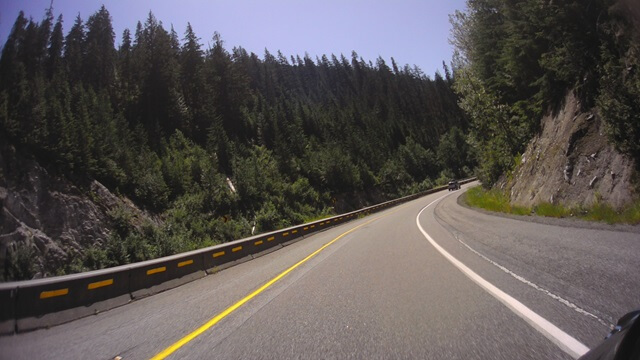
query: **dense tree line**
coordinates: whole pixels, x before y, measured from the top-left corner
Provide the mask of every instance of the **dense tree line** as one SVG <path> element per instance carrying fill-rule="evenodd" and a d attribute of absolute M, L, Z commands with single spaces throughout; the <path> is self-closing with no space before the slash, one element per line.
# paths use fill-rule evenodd
<path fill-rule="evenodd" d="M 568 91 L 574 91 L 584 111 L 596 106 L 607 127 L 610 138 L 617 149 L 640 161 L 640 26 L 640 19 L 633 19 L 633 1 L 620 0 L 467 0 L 467 12 L 457 12 L 450 17 L 453 27 L 451 39 L 457 50 L 454 68 L 457 93 L 461 95 L 460 106 L 470 115 L 472 135 L 480 162 L 480 178 L 489 186 L 506 170 L 512 166 L 514 157 L 523 151 L 531 137 L 539 130 L 540 118 L 545 112 L 558 110 Z"/>
<path fill-rule="evenodd" d="M 335 195 L 375 191 L 389 197 L 421 189 L 448 178 L 468 175 L 475 164 L 467 149 L 465 135 L 468 125 L 451 87 L 453 79 L 445 65 L 445 76 L 426 77 L 417 67 L 389 65 L 381 58 L 368 63 L 354 52 L 349 56 L 286 56 L 266 50 L 262 58 L 239 47 L 227 51 L 219 34 L 214 34 L 206 49 L 189 24 L 181 38 L 173 28 L 167 29 L 150 13 L 145 22 L 138 22 L 134 31 L 125 30 L 117 49 L 110 14 L 104 6 L 85 21 L 78 16 L 65 36 L 62 16 L 55 19 L 51 8 L 39 22 L 19 14 L 2 52 L 0 63 L 0 127 L 9 139 L 57 172 L 70 178 L 85 177 L 94 178 L 148 210 L 161 215 L 164 225 L 138 224 L 125 209 L 113 211 L 113 239 L 88 252 L 65 271 L 102 267 L 165 255 L 248 235 L 254 223 L 258 232 L 289 225 L 331 212 Z"/>

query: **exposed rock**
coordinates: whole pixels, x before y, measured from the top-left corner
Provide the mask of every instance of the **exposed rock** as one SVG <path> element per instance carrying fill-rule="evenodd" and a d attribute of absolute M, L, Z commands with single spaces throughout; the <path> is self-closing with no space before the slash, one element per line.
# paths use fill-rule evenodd
<path fill-rule="evenodd" d="M 110 235 L 110 219 L 108 215 L 109 210 L 119 206 L 125 206 L 135 213 L 143 214 L 130 201 L 118 197 L 97 181 L 85 179 L 80 186 L 73 185 L 69 180 L 52 175 L 33 159 L 25 158 L 4 139 L 0 139 L 0 199 L 0 262 L 3 270 L 10 255 L 19 247 L 31 247 L 34 253 L 33 262 L 37 271 L 36 277 L 55 275 L 59 269 L 69 264 L 74 257 L 83 254 L 86 249 L 93 246 L 101 246 Z"/>
<path fill-rule="evenodd" d="M 564 175 L 564 179 L 566 182 L 570 182 L 571 177 L 573 168 L 573 164 L 569 163 L 565 166 L 563 173 Z"/>
<path fill-rule="evenodd" d="M 236 191 L 235 187 L 233 183 L 229 177 L 227 177 L 226 180 L 227 184 L 229 188 L 232 193 L 236 193 Z"/>
<path fill-rule="evenodd" d="M 544 116 L 541 122 L 542 132 L 532 139 L 522 157 L 530 160 L 520 164 L 514 172 L 510 181 L 505 184 L 506 179 L 499 186 L 506 186 L 505 190 L 512 193 L 511 202 L 515 205 L 531 207 L 542 202 L 555 202 L 569 207 L 580 206 L 589 206 L 595 202 L 598 194 L 598 200 L 619 209 L 633 199 L 633 187 L 630 183 L 634 173 L 634 162 L 628 157 L 618 153 L 605 137 L 600 135 L 605 130 L 596 108 L 586 113 L 580 111 L 578 102 L 573 94 L 568 94 L 565 100 L 564 106 L 555 114 Z M 573 169 L 578 169 L 575 175 Z"/>

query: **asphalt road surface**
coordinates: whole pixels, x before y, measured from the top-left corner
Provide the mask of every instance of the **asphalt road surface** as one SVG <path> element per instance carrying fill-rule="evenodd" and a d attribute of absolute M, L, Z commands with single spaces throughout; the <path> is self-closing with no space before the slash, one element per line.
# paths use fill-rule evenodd
<path fill-rule="evenodd" d="M 0 359 L 148 359 L 166 353 L 169 359 L 326 359 L 335 358 L 382 359 L 571 359 L 577 356 L 564 345 L 568 341 L 584 349 L 596 346 L 619 316 L 640 306 L 640 233 L 604 227 L 598 230 L 536 223 L 486 214 L 460 206 L 456 200 L 463 191 L 445 191 L 309 236 L 282 249 L 174 289 L 132 303 L 119 308 L 48 329 L 0 337 Z M 515 305 L 486 289 L 492 286 L 519 305 Z M 560 341 L 548 332 L 549 326 L 567 336 Z M 520 304 L 531 312 L 534 320 L 517 311 Z M 478 277 L 474 278 L 451 261 L 456 261 Z M 489 284 L 482 287 L 479 278 Z"/>

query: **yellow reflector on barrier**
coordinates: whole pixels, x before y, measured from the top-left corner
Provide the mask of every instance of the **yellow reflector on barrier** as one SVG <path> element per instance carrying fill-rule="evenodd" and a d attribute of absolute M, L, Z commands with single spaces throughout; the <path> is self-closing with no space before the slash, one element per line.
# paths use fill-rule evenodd
<path fill-rule="evenodd" d="M 54 297 L 60 296 L 68 294 L 69 290 L 68 288 L 63 288 L 65 289 L 61 289 L 49 291 L 44 291 L 40 293 L 40 299 L 44 299 Z"/>
<path fill-rule="evenodd" d="M 158 273 L 166 271 L 166 267 L 158 267 L 153 269 L 147 270 L 146 274 L 148 275 L 152 275 Z"/>
<path fill-rule="evenodd" d="M 95 282 L 88 284 L 87 289 L 90 290 L 91 290 L 107 286 L 112 285 L 114 281 L 112 280 L 114 279 L 108 279 L 106 280 Z"/>

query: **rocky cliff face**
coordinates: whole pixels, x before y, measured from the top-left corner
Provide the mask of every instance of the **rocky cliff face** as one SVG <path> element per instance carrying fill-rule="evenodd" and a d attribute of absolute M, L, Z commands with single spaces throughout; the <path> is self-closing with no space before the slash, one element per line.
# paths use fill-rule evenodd
<path fill-rule="evenodd" d="M 2 207 L 0 214 L 0 264 L 2 264 L 0 280 L 4 280 L 8 275 L 4 274 L 10 266 L 9 262 L 15 261 L 19 249 L 26 250 L 31 258 L 35 277 L 51 276 L 70 263 L 74 256 L 80 255 L 89 247 L 102 245 L 110 234 L 110 221 L 108 210 L 121 206 L 126 206 L 140 212 L 131 203 L 114 195 L 99 182 L 88 180 L 81 187 L 74 185 L 67 179 L 50 175 L 48 171 L 32 159 L 24 157 L 12 146 L 3 140 L 0 146 L 0 203 Z"/>
<path fill-rule="evenodd" d="M 565 104 L 558 113 L 545 116 L 542 120 L 542 131 L 529 144 L 521 159 L 521 163 L 510 177 L 506 178 L 497 185 L 510 193 L 512 204 L 530 207 L 543 202 L 558 203 L 568 207 L 588 206 L 597 201 L 608 204 L 618 210 L 633 199 L 634 194 L 633 179 L 636 175 L 634 162 L 616 151 L 607 141 L 604 126 L 597 113 L 597 109 L 587 112 L 581 112 L 578 101 L 572 93 L 565 98 Z"/>

